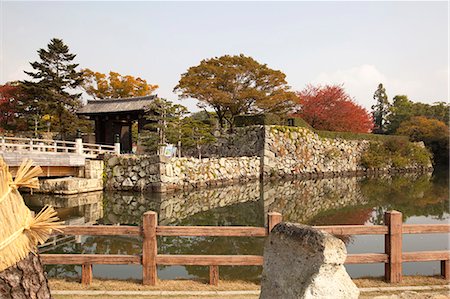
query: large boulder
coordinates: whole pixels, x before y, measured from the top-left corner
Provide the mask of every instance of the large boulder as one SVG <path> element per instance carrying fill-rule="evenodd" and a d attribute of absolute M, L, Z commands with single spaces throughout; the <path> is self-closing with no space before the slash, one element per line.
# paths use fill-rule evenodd
<path fill-rule="evenodd" d="M 345 245 L 342 241 L 328 233 L 320 231 L 308 226 L 290 223 L 279 223 L 272 230 L 266 242 L 264 250 L 264 263 L 260 298 L 281 298 L 286 299 L 293 298 L 316 299 L 320 298 L 347 299 L 358 298 L 359 290 L 350 278 L 343 265 L 347 256 Z"/>

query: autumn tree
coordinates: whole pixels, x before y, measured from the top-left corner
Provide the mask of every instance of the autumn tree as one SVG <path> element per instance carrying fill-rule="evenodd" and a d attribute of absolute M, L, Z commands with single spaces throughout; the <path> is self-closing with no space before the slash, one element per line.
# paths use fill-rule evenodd
<path fill-rule="evenodd" d="M 387 94 L 383 84 L 379 83 L 378 87 L 373 96 L 373 98 L 376 102 L 376 104 L 372 106 L 372 113 L 374 121 L 374 127 L 373 132 L 381 134 L 385 133 L 385 127 L 386 117 L 389 112 L 389 103 Z"/>
<path fill-rule="evenodd" d="M 449 122 L 449 104 L 442 102 L 438 102 L 433 104 L 429 104 L 417 102 L 413 102 L 405 95 L 397 95 L 393 98 L 393 102 L 389 109 L 389 113 L 386 118 L 387 122 L 386 128 L 388 134 L 393 134 L 399 127 L 401 123 L 408 120 L 412 117 L 417 116 L 423 116 L 427 118 L 434 119 L 447 123 Z"/>
<path fill-rule="evenodd" d="M 104 74 L 99 72 L 95 72 L 89 69 L 83 69 L 83 87 L 87 93 L 97 99 L 110 98 L 123 98 L 145 96 L 152 94 L 158 87 L 158 85 L 147 84 L 147 81 L 141 78 L 128 75 L 121 75 L 116 72 L 110 71 L 109 74 Z"/>
<path fill-rule="evenodd" d="M 220 126 L 224 128 L 225 122 L 232 130 L 235 116 L 242 114 L 259 113 L 267 112 L 284 114 L 290 110 L 295 99 L 295 95 L 287 84 L 285 74 L 280 71 L 271 69 L 265 64 L 261 64 L 252 58 L 242 54 L 233 56 L 228 55 L 202 60 L 199 65 L 191 67 L 182 76 L 173 92 L 178 92 L 181 98 L 194 98 L 199 100 L 199 108 L 212 107 L 216 113 Z"/>
<path fill-rule="evenodd" d="M 30 107 L 37 119 L 47 114 L 54 116 L 56 121 L 56 129 L 64 140 L 68 133 L 74 133 L 77 127 L 78 120 L 74 112 L 81 106 L 80 98 L 81 94 L 74 91 L 79 87 L 82 82 L 82 73 L 77 71 L 78 64 L 72 63 L 76 55 L 69 52 L 69 48 L 61 39 L 53 38 L 47 46 L 47 49 L 38 49 L 40 61 L 30 63 L 34 71 L 28 72 L 24 72 L 31 77 L 33 81 L 26 81 L 22 82 L 22 87 L 29 98 L 29 102 L 33 103 Z"/>
<path fill-rule="evenodd" d="M 432 119 L 422 116 L 415 116 L 401 123 L 399 127 L 396 131 L 396 134 L 409 136 L 411 141 L 423 141 L 427 147 L 431 149 L 435 158 L 435 162 L 443 164 L 447 164 L 449 159 L 449 127 L 443 122 L 436 119 Z"/>
<path fill-rule="evenodd" d="M 0 86 L 0 126 L 2 130 L 13 130 L 17 129 L 17 124 L 19 120 L 19 113 L 20 99 L 19 101 L 20 93 L 20 88 L 19 84 L 15 83 L 8 83 Z"/>
<path fill-rule="evenodd" d="M 345 91 L 342 85 L 332 85 L 318 86 L 308 85 L 306 88 L 298 93 L 298 102 L 301 109 L 296 113 L 300 116 L 314 128 L 319 130 L 338 131 L 356 132 L 367 133 L 372 129 L 373 125 L 371 117 L 365 108 L 355 103 L 349 95 Z"/>

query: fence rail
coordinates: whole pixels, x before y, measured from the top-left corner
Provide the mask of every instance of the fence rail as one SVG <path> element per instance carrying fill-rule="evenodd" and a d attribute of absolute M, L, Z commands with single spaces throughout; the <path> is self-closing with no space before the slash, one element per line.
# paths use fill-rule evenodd
<path fill-rule="evenodd" d="M 44 139 L 13 137 L 0 136 L 0 151 L 7 152 L 35 152 L 58 153 L 74 153 L 83 155 L 87 157 L 96 157 L 101 154 L 112 153 L 120 154 L 120 144 L 110 145 L 83 143 L 81 138 L 78 138 L 74 141 L 68 141 Z"/>
<path fill-rule="evenodd" d="M 274 212 L 268 213 L 267 227 L 224 226 L 158 226 L 157 221 L 157 212 L 146 212 L 143 216 L 142 226 L 113 226 L 109 225 L 89 226 L 67 226 L 62 229 L 64 235 L 116 235 L 139 236 L 143 238 L 142 254 L 138 255 L 73 254 L 40 254 L 43 264 L 76 264 L 82 266 L 81 280 L 83 284 L 90 284 L 92 280 L 92 264 L 142 264 L 143 285 L 155 285 L 157 281 L 157 265 L 186 265 L 209 266 L 210 270 L 210 284 L 217 285 L 219 280 L 219 266 L 232 266 L 263 265 L 263 257 L 255 255 L 175 255 L 159 254 L 157 250 L 157 236 L 196 236 L 247 237 L 263 237 L 268 236 L 273 227 L 282 220 L 282 215 Z M 385 225 L 351 225 L 329 226 L 313 226 L 316 228 L 337 235 L 385 235 L 385 253 L 348 254 L 345 264 L 385 263 L 385 279 L 389 282 L 396 283 L 402 281 L 402 262 L 441 261 L 441 274 L 446 280 L 450 280 L 450 251 L 436 251 L 402 252 L 402 234 L 423 234 L 450 233 L 450 224 L 414 224 L 402 225 L 402 213 L 395 211 L 385 212 Z"/>

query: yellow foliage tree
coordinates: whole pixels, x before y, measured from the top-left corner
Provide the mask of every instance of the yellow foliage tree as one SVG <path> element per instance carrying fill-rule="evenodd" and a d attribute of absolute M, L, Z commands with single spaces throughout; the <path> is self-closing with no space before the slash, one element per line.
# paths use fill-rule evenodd
<path fill-rule="evenodd" d="M 87 93 L 95 98 L 122 98 L 144 96 L 152 94 L 158 87 L 158 85 L 147 84 L 147 81 L 141 78 L 128 75 L 122 75 L 116 72 L 110 71 L 109 74 L 104 74 L 99 72 L 95 72 L 89 69 L 82 70 L 84 80 L 82 85 Z"/>

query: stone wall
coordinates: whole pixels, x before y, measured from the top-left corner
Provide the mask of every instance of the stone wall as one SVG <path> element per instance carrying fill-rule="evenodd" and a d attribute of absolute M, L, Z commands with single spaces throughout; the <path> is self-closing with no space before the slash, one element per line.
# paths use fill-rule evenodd
<path fill-rule="evenodd" d="M 108 190 L 130 190 L 137 191 L 150 190 L 158 192 L 164 192 L 179 189 L 190 189 L 208 186 L 218 186 L 258 179 L 260 175 L 260 157 L 252 157 L 204 158 L 203 159 L 191 158 L 173 158 L 169 159 L 164 157 L 152 156 L 121 155 L 121 156 L 112 156 L 106 158 L 107 162 L 105 172 L 106 178 L 105 188 Z"/>
<path fill-rule="evenodd" d="M 271 126 L 266 126 L 265 131 L 264 156 L 264 166 L 263 171 L 265 176 L 280 176 L 284 177 L 297 176 L 312 177 L 321 175 L 325 173 L 332 176 L 348 172 L 355 172 L 365 170 L 359 164 L 361 154 L 369 147 L 370 142 L 365 140 L 350 140 L 322 138 L 307 128 Z"/>
<path fill-rule="evenodd" d="M 432 169 L 431 159 L 426 166 L 417 165 L 413 162 L 401 168 L 396 168 L 392 166 L 392 161 L 390 166 L 378 169 L 367 169 L 361 165 L 361 157 L 368 148 L 372 142 L 378 142 L 380 141 L 358 140 L 348 140 L 340 138 L 327 138 L 321 137 L 307 128 L 298 127 L 276 126 L 266 126 L 264 135 L 263 166 L 262 173 L 263 177 L 308 178 L 335 177 L 340 176 L 371 173 L 376 172 L 393 172 L 420 171 Z M 419 143 L 418 146 L 424 147 L 423 143 Z"/>
<path fill-rule="evenodd" d="M 190 157 L 168 159 L 164 157 L 135 155 L 110 156 L 106 157 L 105 173 L 106 177 L 106 189 L 113 190 L 133 190 L 137 191 L 148 190 L 163 192 L 178 189 L 189 189 L 208 186 L 214 186 L 246 181 L 258 178 L 322 178 L 337 177 L 374 172 L 391 172 L 399 170 L 392 167 L 374 170 L 364 168 L 361 164 L 361 156 L 369 147 L 372 141 L 323 138 L 307 128 L 280 126 L 250 126 L 236 129 L 234 133 L 219 137 L 217 143 L 205 147 L 202 151 L 202 155 L 210 157 L 201 159 Z M 409 165 L 400 170 L 420 170 L 431 168 L 431 160 L 428 167 Z"/>
<path fill-rule="evenodd" d="M 247 127 L 241 127 L 235 128 L 233 133 L 219 133 L 215 142 L 203 146 L 201 151 L 202 157 L 231 157 L 254 156 L 260 156 L 264 143 L 264 126 L 249 126 Z M 183 156 L 190 157 L 198 157 L 197 149 L 183 149 Z"/>

